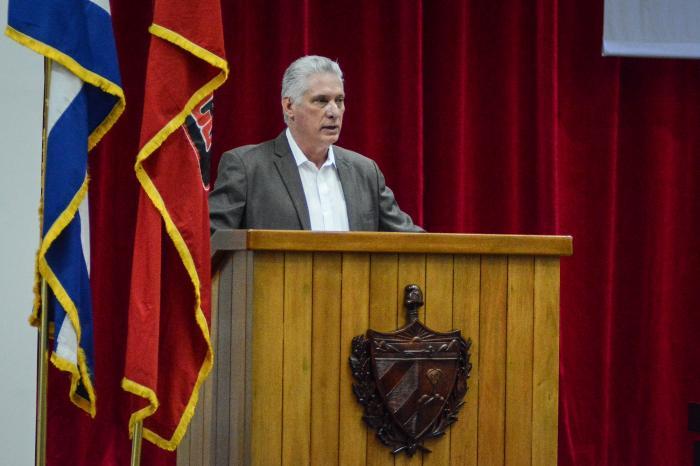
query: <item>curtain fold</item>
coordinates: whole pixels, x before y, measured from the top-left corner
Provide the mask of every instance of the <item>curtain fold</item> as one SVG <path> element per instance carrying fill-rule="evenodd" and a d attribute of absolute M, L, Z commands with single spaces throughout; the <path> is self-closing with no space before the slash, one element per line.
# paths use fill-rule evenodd
<path fill-rule="evenodd" d="M 215 95 L 214 171 L 222 151 L 275 137 L 283 128 L 279 92 L 282 73 L 291 61 L 306 53 L 337 58 L 346 76 L 347 109 L 340 145 L 376 159 L 404 210 L 431 232 L 573 234 L 575 255 L 562 261 L 559 452 L 561 465 L 626 465 L 689 464 L 695 435 L 687 432 L 687 403 L 700 401 L 700 297 L 696 283 L 700 270 L 700 64 L 696 61 L 601 58 L 603 3 L 538 0 L 527 6 L 519 2 L 320 0 L 222 1 L 230 79 Z M 97 198 L 94 253 L 113 264 L 113 269 L 94 273 L 96 299 L 102 303 L 102 314 L 95 313 L 98 416 L 90 422 L 66 404 L 58 378 L 51 378 L 49 464 L 123 464 L 129 453 L 125 410 L 115 384 L 123 367 L 124 311 L 128 287 L 137 185 L 131 174 L 140 130 L 132 125 L 140 117 L 149 19 L 136 0 L 111 1 L 127 103 L 126 113 L 93 157 L 93 197 Z M 173 456 L 148 450 L 150 464 L 173 464 Z M 63 433 L 57 419 L 67 415 L 76 429 Z"/>

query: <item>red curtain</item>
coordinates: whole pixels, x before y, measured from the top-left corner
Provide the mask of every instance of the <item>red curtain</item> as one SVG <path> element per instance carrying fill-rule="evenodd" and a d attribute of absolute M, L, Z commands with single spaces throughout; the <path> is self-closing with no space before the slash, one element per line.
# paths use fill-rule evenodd
<path fill-rule="evenodd" d="M 215 95 L 214 168 L 223 150 L 276 137 L 283 128 L 279 91 L 282 72 L 292 60 L 304 54 L 319 54 L 338 59 L 346 77 L 347 109 L 340 145 L 366 154 L 378 162 L 404 210 L 431 232 L 476 232 L 574 235 L 574 256 L 562 261 L 559 464 L 564 465 L 689 465 L 693 441 L 700 437 L 687 431 L 687 404 L 700 401 L 700 299 L 695 283 L 700 274 L 700 106 L 700 64 L 694 61 L 600 57 L 604 2 L 508 1 L 303 0 L 230 0 L 223 4 L 230 79 Z M 137 187 L 132 168 L 136 151 L 146 52 L 148 16 L 136 0 L 111 1 L 127 99 L 127 112 L 93 159 L 92 197 L 98 241 L 92 251 L 113 268 L 95 273 L 97 367 L 98 417 L 90 422 L 64 400 L 65 388 L 52 384 L 49 464 L 128 464 L 127 414 L 118 391 L 122 354 Z M 146 464 L 172 463 L 172 456 L 145 448 Z"/>

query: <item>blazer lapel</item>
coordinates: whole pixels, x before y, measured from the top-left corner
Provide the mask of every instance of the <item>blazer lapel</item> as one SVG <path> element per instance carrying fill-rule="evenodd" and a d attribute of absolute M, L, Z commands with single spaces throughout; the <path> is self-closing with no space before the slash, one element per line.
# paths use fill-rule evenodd
<path fill-rule="evenodd" d="M 303 229 L 307 231 L 311 229 L 308 209 L 298 168 L 288 143 L 284 130 L 277 138 L 274 143 L 276 159 L 274 161 L 276 167 L 292 201 Z"/>
<path fill-rule="evenodd" d="M 358 195 L 357 191 L 359 183 L 355 169 L 344 157 L 341 149 L 334 145 L 334 153 L 337 171 L 343 191 L 346 204 L 348 218 L 349 230 L 354 231 L 361 230 L 361 221 L 357 207 L 357 201 Z"/>

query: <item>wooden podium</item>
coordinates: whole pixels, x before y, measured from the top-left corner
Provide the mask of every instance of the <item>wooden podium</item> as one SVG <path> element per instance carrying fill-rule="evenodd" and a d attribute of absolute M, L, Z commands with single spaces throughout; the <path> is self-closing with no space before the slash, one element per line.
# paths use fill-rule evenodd
<path fill-rule="evenodd" d="M 557 236 L 373 233 L 329 233 L 294 231 L 219 231 L 212 237 L 213 276 L 212 337 L 216 363 L 201 393 L 195 416 L 177 452 L 178 465 L 460 465 L 552 465 L 557 463 L 559 301 L 559 257 L 572 254 L 572 238 Z M 473 365 L 463 408 L 443 438 L 425 442 L 431 453 L 394 456 L 362 422 L 363 407 L 354 398 L 349 360 L 352 338 L 368 330 L 391 331 L 405 324 L 402 289 L 413 282 L 424 290 L 425 304 L 418 318 L 435 331 L 462 330 L 463 337 L 472 339 L 471 360 Z"/>

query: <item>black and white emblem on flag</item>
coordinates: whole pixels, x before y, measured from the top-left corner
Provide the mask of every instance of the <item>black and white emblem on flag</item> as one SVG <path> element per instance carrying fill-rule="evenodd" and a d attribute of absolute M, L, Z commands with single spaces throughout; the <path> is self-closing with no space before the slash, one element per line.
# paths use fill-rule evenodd
<path fill-rule="evenodd" d="M 203 186 L 205 190 L 209 190 L 212 139 L 213 117 L 213 95 L 210 95 L 200 102 L 187 117 L 183 126 L 186 135 L 193 149 L 193 153 L 197 158 L 201 174 Z"/>

